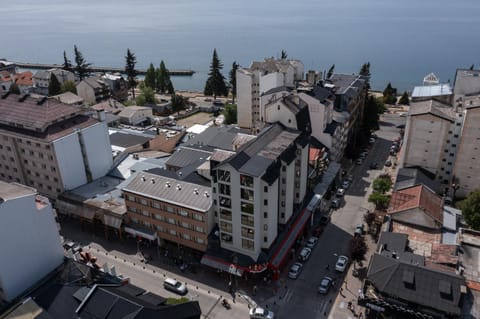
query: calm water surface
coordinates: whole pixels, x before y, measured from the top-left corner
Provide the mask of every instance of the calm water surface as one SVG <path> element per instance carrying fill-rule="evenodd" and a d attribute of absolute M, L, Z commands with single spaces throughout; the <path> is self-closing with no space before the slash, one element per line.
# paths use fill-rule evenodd
<path fill-rule="evenodd" d="M 191 68 L 199 72 L 191 78 L 174 78 L 176 89 L 202 90 L 213 48 L 217 48 L 220 57 L 225 66 L 223 74 L 227 74 L 234 60 L 247 67 L 252 61 L 279 55 L 284 48 L 290 57 L 302 60 L 307 69 L 325 70 L 335 63 L 337 72 L 353 73 L 358 71 L 362 63 L 370 61 L 372 65 L 372 83 L 374 88 L 383 89 L 389 80 L 401 90 L 411 90 L 415 84 L 420 84 L 425 74 L 434 72 L 444 81 L 454 78 L 456 67 L 468 67 L 474 63 L 480 68 L 480 0 L 298 0 L 294 1 L 272 0 L 139 0 L 75 0 L 18 0 L 2 1 L 0 25 L 0 56 L 12 60 L 51 63 L 62 63 L 64 49 L 73 60 L 73 45 L 77 44 L 87 61 L 97 65 L 123 66 L 126 49 L 130 48 L 137 55 L 138 67 L 147 67 L 151 61 L 156 65 L 163 59 L 169 68 Z"/>

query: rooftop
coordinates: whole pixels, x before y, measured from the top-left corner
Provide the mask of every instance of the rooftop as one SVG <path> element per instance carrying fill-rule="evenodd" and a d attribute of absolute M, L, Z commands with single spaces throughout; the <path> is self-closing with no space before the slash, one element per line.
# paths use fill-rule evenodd
<path fill-rule="evenodd" d="M 446 95 L 450 95 L 453 94 L 452 88 L 451 87 L 449 83 L 444 84 L 429 85 L 421 86 L 415 86 L 412 93 L 412 98 L 430 97 Z"/>
<path fill-rule="evenodd" d="M 116 146 L 120 146 L 121 147 L 126 148 L 137 145 L 142 145 L 152 140 L 153 136 L 152 137 L 144 136 L 136 134 L 131 134 L 119 132 L 115 132 L 109 135 L 111 144 Z"/>
<path fill-rule="evenodd" d="M 455 110 L 449 105 L 433 99 L 424 101 L 412 102 L 409 109 L 409 115 L 413 116 L 414 115 L 432 114 L 433 115 L 447 120 L 452 122 L 455 121 L 456 115 Z"/>
<path fill-rule="evenodd" d="M 473 95 L 480 94 L 480 70 L 457 69 L 454 83 L 454 94 L 463 95 Z"/>
<path fill-rule="evenodd" d="M 0 182 L 0 204 L 6 201 L 26 196 L 34 194 L 36 194 L 36 189 L 21 184 L 15 183 L 9 183 L 1 181 Z"/>
<path fill-rule="evenodd" d="M 184 143 L 184 145 L 189 146 L 195 145 L 221 149 L 230 151 L 234 150 L 234 142 L 237 138 L 237 134 L 241 134 L 248 135 L 248 132 L 242 129 L 238 128 L 234 126 L 211 126 L 201 133 Z"/>
<path fill-rule="evenodd" d="M 395 191 L 423 184 L 438 194 L 443 192 L 442 185 L 435 180 L 434 176 L 430 177 L 431 173 L 417 167 L 413 168 L 409 168 L 401 167 L 398 171 L 395 183 L 393 190 Z"/>

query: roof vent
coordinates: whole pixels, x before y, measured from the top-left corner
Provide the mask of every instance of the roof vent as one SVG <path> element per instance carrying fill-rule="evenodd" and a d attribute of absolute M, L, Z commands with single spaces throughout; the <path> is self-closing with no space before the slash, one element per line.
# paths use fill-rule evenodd
<path fill-rule="evenodd" d="M 42 105 L 47 99 L 47 97 L 43 97 L 37 101 L 37 105 Z"/>
<path fill-rule="evenodd" d="M 165 184 L 165 188 L 166 187 L 170 188 L 171 186 L 170 182 L 168 180 Z"/>
<path fill-rule="evenodd" d="M 24 102 L 29 95 L 28 93 L 24 94 L 17 100 L 20 102 Z"/>
<path fill-rule="evenodd" d="M 197 188 L 194 189 L 194 194 L 197 195 L 199 194 L 199 192 Z"/>
<path fill-rule="evenodd" d="M 204 196 L 208 198 L 209 197 L 211 196 L 209 194 L 206 190 L 204 193 Z"/>
<path fill-rule="evenodd" d="M 180 184 L 177 184 L 176 187 L 177 190 L 181 190 L 182 188 Z"/>
<path fill-rule="evenodd" d="M 151 183 L 154 184 L 155 184 L 155 179 L 153 178 L 151 178 Z"/>
<path fill-rule="evenodd" d="M 145 176 L 143 175 L 142 174 L 141 180 L 145 182 L 146 180 Z"/>

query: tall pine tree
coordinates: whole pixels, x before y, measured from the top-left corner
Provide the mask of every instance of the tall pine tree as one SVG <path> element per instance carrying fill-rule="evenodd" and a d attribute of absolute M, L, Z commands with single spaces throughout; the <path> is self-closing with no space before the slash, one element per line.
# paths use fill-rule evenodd
<path fill-rule="evenodd" d="M 151 88 L 155 90 L 156 88 L 156 72 L 154 67 L 152 63 L 150 63 L 150 65 L 146 72 L 144 81 L 145 85 L 146 86 Z"/>
<path fill-rule="evenodd" d="M 231 86 L 231 91 L 233 99 L 233 103 L 235 103 L 236 93 L 237 89 L 236 84 L 236 72 L 239 66 L 240 65 L 236 63 L 236 61 L 235 60 L 232 64 L 232 68 L 230 72 L 229 73 L 229 82 Z"/>
<path fill-rule="evenodd" d="M 51 96 L 57 95 L 62 93 L 62 87 L 55 74 L 53 73 L 51 73 L 49 82 L 48 91 L 48 95 Z"/>
<path fill-rule="evenodd" d="M 330 68 L 327 73 L 327 79 L 328 79 L 334 74 L 335 64 L 333 64 Z"/>
<path fill-rule="evenodd" d="M 63 69 L 67 71 L 72 71 L 72 66 L 71 62 L 67 57 L 65 50 L 63 53 L 64 62 L 63 65 Z"/>
<path fill-rule="evenodd" d="M 170 75 L 167 68 L 166 67 L 164 61 L 162 60 L 159 67 L 156 72 L 156 77 L 157 81 L 156 85 L 157 87 L 157 91 L 164 93 L 168 92 L 170 94 L 174 94 L 174 89 L 173 84 L 170 78 Z"/>
<path fill-rule="evenodd" d="M 89 75 L 89 73 L 88 69 L 91 64 L 86 62 L 85 57 L 84 59 L 83 55 L 78 49 L 76 45 L 74 45 L 74 46 L 75 64 L 76 62 L 75 71 L 80 81 L 84 79 L 85 77 Z"/>
<path fill-rule="evenodd" d="M 136 59 L 135 55 L 131 52 L 129 48 L 128 47 L 127 52 L 127 53 L 125 57 L 126 62 L 125 69 L 125 73 L 127 76 L 127 82 L 129 87 L 132 91 L 132 96 L 134 100 L 135 98 L 135 88 L 137 84 L 136 78 L 137 72 L 135 69 Z"/>
<path fill-rule="evenodd" d="M 209 76 L 206 82 L 204 90 L 204 95 L 213 95 L 214 99 L 219 95 L 226 96 L 228 93 L 228 91 L 223 74 L 221 72 L 223 65 L 217 55 L 216 48 L 213 52 L 212 62 L 210 66 Z"/>

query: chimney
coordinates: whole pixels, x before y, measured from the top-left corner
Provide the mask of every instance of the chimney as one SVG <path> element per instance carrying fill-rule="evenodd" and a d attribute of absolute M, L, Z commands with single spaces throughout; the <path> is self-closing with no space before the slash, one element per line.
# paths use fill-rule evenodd
<path fill-rule="evenodd" d="M 106 118 L 105 111 L 102 109 L 98 110 L 97 111 L 97 119 L 101 122 L 105 122 L 106 120 Z"/>
<path fill-rule="evenodd" d="M 146 182 L 144 181 L 146 181 L 145 176 L 143 176 L 141 177 L 142 181 Z"/>
<path fill-rule="evenodd" d="M 151 183 L 154 184 L 155 184 L 155 179 L 153 178 L 151 178 Z"/>
<path fill-rule="evenodd" d="M 397 255 L 396 251 L 392 251 L 392 257 L 393 259 L 397 259 Z"/>
<path fill-rule="evenodd" d="M 160 135 L 160 131 L 158 127 L 156 127 L 156 134 L 159 135 Z"/>

